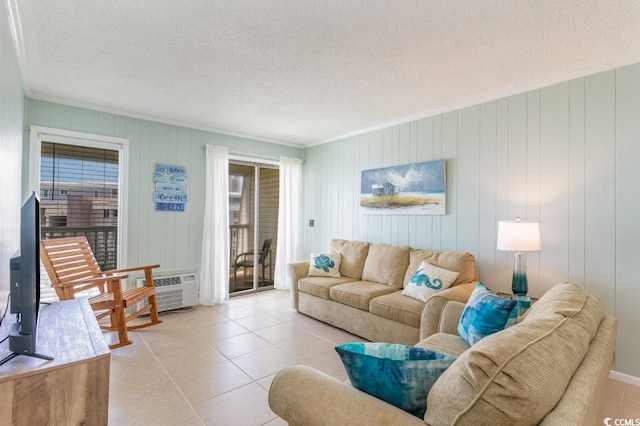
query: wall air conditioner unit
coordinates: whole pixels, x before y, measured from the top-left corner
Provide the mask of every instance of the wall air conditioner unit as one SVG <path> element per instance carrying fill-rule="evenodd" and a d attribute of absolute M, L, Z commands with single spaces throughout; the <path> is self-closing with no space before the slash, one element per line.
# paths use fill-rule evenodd
<path fill-rule="evenodd" d="M 198 283 L 196 274 L 192 272 L 190 273 L 185 273 L 169 275 L 158 275 L 154 274 L 154 283 L 156 290 L 157 307 L 159 312 L 171 310 L 186 307 L 195 306 L 198 302 Z M 146 282 L 144 277 L 136 279 L 136 286 L 143 286 Z M 142 304 L 138 309 L 149 304 L 146 299 Z"/>

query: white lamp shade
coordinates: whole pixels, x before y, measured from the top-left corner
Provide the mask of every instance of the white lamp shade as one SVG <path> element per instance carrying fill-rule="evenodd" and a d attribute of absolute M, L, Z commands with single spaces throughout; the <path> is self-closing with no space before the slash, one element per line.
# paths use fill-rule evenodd
<path fill-rule="evenodd" d="M 504 251 L 517 251 L 521 252 L 528 251 L 539 251 L 541 247 L 539 224 L 538 222 L 517 221 L 499 221 L 498 228 L 497 249 Z"/>

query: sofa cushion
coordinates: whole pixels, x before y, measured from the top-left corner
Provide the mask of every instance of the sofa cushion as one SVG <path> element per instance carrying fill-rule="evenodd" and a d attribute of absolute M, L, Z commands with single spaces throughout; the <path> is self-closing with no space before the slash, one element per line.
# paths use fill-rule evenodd
<path fill-rule="evenodd" d="M 350 277 L 358 280 L 362 279 L 362 274 L 364 266 L 365 260 L 367 256 L 370 244 L 366 242 L 353 241 L 338 239 L 334 239 L 330 241 L 329 248 L 330 251 L 341 254 L 340 274 L 343 276 Z"/>
<path fill-rule="evenodd" d="M 516 300 L 506 299 L 494 294 L 491 290 L 487 289 L 482 283 L 478 283 L 475 288 L 464 309 L 457 328 L 458 333 L 469 345 L 473 345 L 483 338 L 504 329 L 512 313 L 517 313 L 516 304 Z"/>
<path fill-rule="evenodd" d="M 432 265 L 426 261 L 422 261 L 419 268 L 405 287 L 402 294 L 426 303 L 428 298 L 440 291 L 449 288 L 451 284 L 455 281 L 460 273 L 451 271 Z"/>
<path fill-rule="evenodd" d="M 560 314 L 566 317 L 570 317 L 579 322 L 589 333 L 591 341 L 596 333 L 600 323 L 606 314 L 603 304 L 594 296 L 584 291 L 574 283 L 564 282 L 556 285 L 544 295 L 526 311 L 520 322 L 525 322 L 539 318 L 544 318 Z"/>
<path fill-rule="evenodd" d="M 329 293 L 329 289 L 334 286 L 348 282 L 351 282 L 355 279 L 347 277 L 334 278 L 330 277 L 303 277 L 298 282 L 298 291 L 326 299 L 330 299 Z"/>
<path fill-rule="evenodd" d="M 395 321 L 419 328 L 421 320 L 421 315 L 425 305 L 424 303 L 409 297 L 402 295 L 400 290 L 392 293 L 373 298 L 370 302 L 369 307 L 370 312 L 376 315 Z"/>
<path fill-rule="evenodd" d="M 309 266 L 308 276 L 335 277 L 340 277 L 339 269 L 341 261 L 341 254 L 330 252 L 320 254 L 312 253 Z"/>
<path fill-rule="evenodd" d="M 379 343 L 346 343 L 336 347 L 347 372 L 350 381 L 354 387 L 381 399 L 418 417 L 423 418 L 426 407 L 426 397 L 432 385 L 438 378 L 456 359 L 452 356 L 421 348 L 397 344 Z"/>
<path fill-rule="evenodd" d="M 329 293 L 331 300 L 353 307 L 368 311 L 370 302 L 373 298 L 394 292 L 398 292 L 400 290 L 386 285 L 367 281 L 356 281 L 337 285 L 330 288 Z"/>
<path fill-rule="evenodd" d="M 458 357 L 470 347 L 460 336 L 447 333 L 435 333 L 417 343 L 415 346 L 433 350 Z"/>
<path fill-rule="evenodd" d="M 483 339 L 464 352 L 433 386 L 428 396 L 428 408 L 424 420 L 429 424 L 537 424 L 553 409 L 563 395 L 568 384 L 587 351 L 595 331 L 587 318 L 599 310 L 604 318 L 604 309 L 599 301 L 574 285 L 561 285 L 558 289 L 553 288 L 534 305 L 549 303 L 557 308 L 541 306 L 536 311 L 546 312 Z"/>
<path fill-rule="evenodd" d="M 370 246 L 362 274 L 363 281 L 372 281 L 402 289 L 404 276 L 409 263 L 410 246 L 404 246 L 376 243 Z"/>
<path fill-rule="evenodd" d="M 452 286 L 462 283 L 476 281 L 478 280 L 478 274 L 476 269 L 474 256 L 468 253 L 448 251 L 436 251 L 417 249 L 410 250 L 410 260 L 409 265 L 404 276 L 404 287 L 408 284 L 423 260 L 428 262 L 433 265 L 455 272 L 460 272 L 457 278 L 452 284 Z"/>

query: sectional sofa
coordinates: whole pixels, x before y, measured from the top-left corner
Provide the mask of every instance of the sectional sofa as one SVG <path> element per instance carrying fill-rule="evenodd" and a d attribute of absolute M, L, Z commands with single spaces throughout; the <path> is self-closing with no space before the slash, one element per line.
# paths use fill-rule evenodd
<path fill-rule="evenodd" d="M 453 425 L 516 425 L 533 424 L 567 426 L 599 425 L 604 424 L 600 412 L 606 393 L 608 377 L 613 363 L 617 322 L 616 318 L 607 315 L 601 302 L 574 284 L 562 283 L 555 286 L 541 297 L 514 326 L 483 338 L 471 347 L 455 332 L 464 307 L 463 303 L 452 301 L 446 302 L 440 316 L 433 316 L 421 326 L 439 331 L 421 341 L 417 346 L 458 357 L 435 382 L 427 393 L 425 418 L 417 417 L 310 367 L 298 365 L 282 370 L 273 380 L 269 394 L 269 403 L 273 411 L 291 425 Z"/>
<path fill-rule="evenodd" d="M 438 318 L 447 301 L 467 302 L 478 280 L 474 257 L 469 253 L 415 249 L 407 246 L 334 239 L 329 242 L 328 252 L 340 254 L 339 277 L 308 276 L 310 261 L 289 264 L 293 308 L 300 312 L 369 340 L 412 345 L 436 331 L 436 323 L 428 318 Z M 429 298 L 425 302 L 403 295 L 402 291 L 409 283 L 422 261 L 459 274 L 450 287 Z M 422 323 L 433 326 L 420 328 Z"/>

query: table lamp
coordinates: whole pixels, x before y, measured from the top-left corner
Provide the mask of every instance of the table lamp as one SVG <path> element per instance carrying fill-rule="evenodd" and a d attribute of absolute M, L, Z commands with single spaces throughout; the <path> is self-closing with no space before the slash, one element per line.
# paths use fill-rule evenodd
<path fill-rule="evenodd" d="M 497 245 L 497 249 L 503 251 L 512 251 L 516 252 L 513 272 L 512 285 L 512 290 L 515 295 L 526 295 L 528 289 L 528 285 L 526 273 L 526 261 L 525 252 L 532 251 L 540 251 L 541 247 L 539 226 L 539 222 L 529 221 L 521 221 L 518 216 L 515 220 L 499 221 L 498 228 Z"/>

